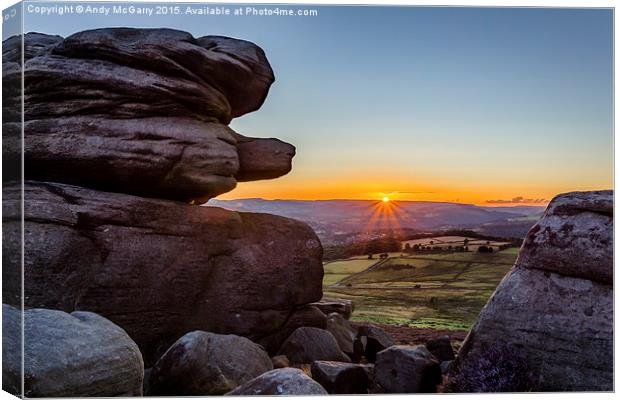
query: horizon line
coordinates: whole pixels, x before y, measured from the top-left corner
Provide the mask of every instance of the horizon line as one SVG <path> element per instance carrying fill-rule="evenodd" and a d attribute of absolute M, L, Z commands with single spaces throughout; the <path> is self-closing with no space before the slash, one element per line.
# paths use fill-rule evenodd
<path fill-rule="evenodd" d="M 456 201 L 443 201 L 421 200 L 406 200 L 390 199 L 390 202 L 422 203 L 439 203 L 478 206 L 483 207 L 489 207 L 493 208 L 498 207 L 515 207 L 519 206 L 524 207 L 547 207 L 550 201 L 547 201 L 543 203 L 492 203 L 486 204 L 464 203 Z M 306 201 L 310 202 L 329 201 L 348 201 L 371 202 L 381 202 L 381 199 L 348 199 L 344 198 L 322 199 L 297 199 L 291 198 L 287 199 L 281 198 L 268 199 L 260 197 L 245 197 L 247 198 L 227 199 L 223 199 L 213 198 L 208 201 L 212 200 L 229 202 L 234 201 L 260 200 L 265 201 Z"/>

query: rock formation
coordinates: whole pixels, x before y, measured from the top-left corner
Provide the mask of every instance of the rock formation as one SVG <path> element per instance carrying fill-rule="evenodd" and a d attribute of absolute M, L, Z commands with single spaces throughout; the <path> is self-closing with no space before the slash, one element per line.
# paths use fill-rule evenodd
<path fill-rule="evenodd" d="M 88 312 L 74 312 L 70 314 L 61 311 L 42 309 L 28 309 L 23 313 L 24 357 L 24 395 L 28 397 L 78 397 L 97 396 L 101 397 L 142 395 L 142 386 L 144 371 L 143 360 L 137 346 L 123 330 L 101 316 Z M 21 310 L 3 304 L 3 352 L 20 347 L 22 332 L 20 328 Z M 22 370 L 22 357 L 3 357 L 3 388 L 8 389 L 15 393 L 21 390 Z"/>
<path fill-rule="evenodd" d="M 195 38 L 188 33 L 167 29 L 110 28 L 80 32 L 66 38 L 33 33 L 24 36 L 24 62 L 21 66 L 21 37 L 7 39 L 3 47 L 3 153 L 5 166 L 3 248 L 5 254 L 3 303 L 21 305 L 21 235 L 24 228 L 24 301 L 26 308 L 45 308 L 71 312 L 82 310 L 97 313 L 123 328 L 141 349 L 146 366 L 152 366 L 178 338 L 193 330 L 244 336 L 267 344 L 273 354 L 293 330 L 302 325 L 325 325 L 325 316 L 317 309 L 306 305 L 322 299 L 322 246 L 310 227 L 294 220 L 265 214 L 238 213 L 197 204 L 233 189 L 238 181 L 276 178 L 290 172 L 295 147 L 276 139 L 246 137 L 227 127 L 231 120 L 261 107 L 275 78 L 263 51 L 251 42 L 216 36 Z M 21 103 L 23 94 L 25 139 L 21 148 Z M 20 164 L 22 150 L 24 154 L 23 198 Z M 24 92 L 20 89 L 23 72 Z"/>
<path fill-rule="evenodd" d="M 41 34 L 24 35 L 25 61 L 22 69 L 18 41 L 5 40 L 3 57 L 4 109 L 11 111 L 21 100 L 21 77 L 24 73 L 24 128 L 27 138 L 24 143 L 26 178 L 73 184 L 97 189 L 158 198 L 182 200 L 197 199 L 202 201 L 233 189 L 237 181 L 274 178 L 290 172 L 294 147 L 275 139 L 246 138 L 227 127 L 231 119 L 257 109 L 261 106 L 274 79 L 273 72 L 262 50 L 250 42 L 216 36 L 196 38 L 187 33 L 168 29 L 142 29 L 114 28 L 79 32 L 65 39 Z M 7 112 L 3 124 L 5 147 L 4 156 L 8 160 L 20 158 L 20 114 Z"/>
<path fill-rule="evenodd" d="M 281 217 L 259 214 L 236 213 L 217 208 L 193 206 L 171 201 L 142 198 L 122 194 L 96 191 L 69 185 L 26 181 L 24 190 L 27 199 L 24 212 L 25 228 L 25 301 L 27 306 L 66 310 L 88 310 L 104 316 L 124 328 L 140 347 L 147 365 L 151 365 L 179 337 L 192 330 L 239 334 L 255 340 L 277 331 L 295 316 L 295 306 L 311 302 L 321 296 L 321 246 L 313 231 L 303 223 Z M 6 228 L 19 230 L 20 186 L 15 186 L 4 193 Z M 5 297 L 18 304 L 20 289 L 19 285 L 6 288 Z M 19 255 L 19 241 L 6 243 L 4 251 Z M 19 259 L 7 267 L 19 274 Z"/>
<path fill-rule="evenodd" d="M 472 376 L 466 368 L 479 368 L 477 359 L 487 359 L 499 347 L 508 349 L 527 364 L 527 370 L 533 374 L 533 389 L 541 391 L 591 391 L 613 390 L 613 192 L 609 191 L 560 194 L 550 203 L 543 217 L 530 231 L 525 239 L 515 266 L 502 281 L 482 311 L 460 350 L 458 358 L 462 376 Z M 486 382 L 479 382 L 477 388 L 490 387 Z M 514 385 L 509 381 L 507 390 L 514 390 Z M 496 385 L 493 390 L 503 390 Z"/>

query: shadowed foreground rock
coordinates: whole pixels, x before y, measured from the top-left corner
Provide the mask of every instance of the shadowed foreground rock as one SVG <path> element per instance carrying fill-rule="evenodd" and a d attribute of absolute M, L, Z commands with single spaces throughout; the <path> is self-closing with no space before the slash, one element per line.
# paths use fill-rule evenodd
<path fill-rule="evenodd" d="M 166 199 L 203 201 L 233 189 L 238 181 L 276 178 L 289 172 L 296 148 L 277 139 L 249 138 L 234 132 L 227 126 L 231 119 L 255 110 L 261 106 L 274 79 L 272 70 L 262 50 L 251 42 L 216 36 L 195 38 L 188 33 L 169 29 L 106 28 L 80 32 L 66 38 L 30 33 L 24 36 L 25 64 L 21 69 L 20 42 L 12 38 L 3 42 L 3 115 L 3 156 L 8 162 L 21 160 L 21 114 L 10 111 L 21 107 L 21 78 L 24 73 L 24 127 L 25 179 L 67 183 L 103 190 Z M 20 179 L 19 174 L 4 179 Z"/>
<path fill-rule="evenodd" d="M 25 186 L 25 301 L 27 306 L 67 310 L 89 310 L 104 316 L 125 329 L 140 347 L 147 365 L 152 365 L 175 340 L 191 330 L 203 330 L 218 333 L 231 333 L 248 337 L 254 341 L 278 331 L 297 307 L 320 299 L 322 295 L 322 248 L 314 232 L 305 224 L 286 218 L 264 214 L 238 213 L 212 207 L 198 207 L 179 203 L 90 190 L 67 185 L 27 182 Z M 20 272 L 19 241 L 7 241 L 2 242 L 7 259 L 3 274 L 8 280 L 4 293 L 5 302 L 19 304 L 20 287 L 18 277 Z M 19 229 L 20 187 L 16 185 L 4 190 L 4 229 L 17 235 Z"/>
<path fill-rule="evenodd" d="M 371 362 L 375 362 L 378 353 L 394 345 L 395 343 L 392 337 L 380 328 L 372 325 L 359 325 L 358 328 L 357 338 L 363 344 L 365 357 Z"/>
<path fill-rule="evenodd" d="M 326 395 L 328 394 L 322 386 L 303 373 L 300 369 L 292 368 L 283 368 L 270 371 L 248 382 L 227 394 L 232 396 L 259 395 L 271 396 L 276 395 Z"/>
<path fill-rule="evenodd" d="M 260 344 L 271 354 L 276 354 L 278 351 L 282 343 L 299 327 L 313 327 L 322 329 L 326 329 L 326 321 L 327 317 L 318 309 L 311 305 L 305 305 L 294 310 L 283 325 L 274 333 L 261 338 L 256 341 Z"/>
<path fill-rule="evenodd" d="M 455 356 L 449 336 L 445 335 L 436 339 L 430 340 L 426 343 L 425 347 L 441 362 L 454 360 Z"/>
<path fill-rule="evenodd" d="M 612 284 L 613 268 L 612 258 L 613 250 L 613 191 L 570 193 L 558 196 L 551 202 L 542 218 L 528 233 L 515 266 L 502 281 L 482 311 L 460 350 L 458 358 L 461 368 L 477 365 L 476 360 L 499 346 L 508 346 L 522 358 L 533 375 L 533 389 L 541 391 L 592 391 L 613 389 L 613 288 Z M 474 375 L 466 371 L 461 371 L 463 376 Z M 508 375 L 512 371 L 502 371 Z M 482 381 L 479 386 L 487 385 Z"/>
<path fill-rule="evenodd" d="M 335 312 L 328 315 L 327 318 L 326 330 L 334 336 L 341 350 L 351 358 L 357 358 L 355 352 L 355 342 L 357 335 L 357 329 L 353 327 L 349 321 L 344 318 L 341 314 Z"/>
<path fill-rule="evenodd" d="M 369 377 L 364 366 L 357 364 L 329 361 L 315 361 L 311 367 L 312 377 L 326 389 L 329 394 L 368 394 L 369 384 Z"/>
<path fill-rule="evenodd" d="M 144 369 L 142 358 L 137 346 L 123 330 L 101 316 L 88 312 L 74 312 L 70 314 L 61 311 L 42 309 L 29 309 L 24 312 L 24 378 L 24 396 L 29 397 L 40 397 L 137 396 L 142 395 L 142 388 Z M 20 318 L 20 310 L 3 304 L 3 348 L 14 348 L 20 344 L 21 331 L 18 324 L 11 323 Z M 3 359 L 3 387 L 17 386 L 10 382 L 21 382 L 21 359 Z"/>
<path fill-rule="evenodd" d="M 436 392 L 436 388 L 442 379 L 439 361 L 423 346 L 408 346 L 396 345 L 389 348 L 378 353 L 374 371 L 376 383 L 388 393 L 431 393 Z"/>
<path fill-rule="evenodd" d="M 148 395 L 189 396 L 219 395 L 229 391 L 273 368 L 272 362 L 263 348 L 246 338 L 233 335 L 221 335 L 199 331 L 194 331 L 185 335 L 175 342 L 154 366 L 150 374 Z"/>

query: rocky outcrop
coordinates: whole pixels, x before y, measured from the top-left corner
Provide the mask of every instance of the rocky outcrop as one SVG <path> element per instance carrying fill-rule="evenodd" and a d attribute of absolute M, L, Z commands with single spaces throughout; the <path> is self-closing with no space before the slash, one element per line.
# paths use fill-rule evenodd
<path fill-rule="evenodd" d="M 141 198 L 127 195 L 96 191 L 68 185 L 34 182 L 27 182 L 24 189 L 26 198 L 24 214 L 25 238 L 25 302 L 27 306 L 66 310 L 89 310 L 104 316 L 124 328 L 141 348 L 147 365 L 151 365 L 179 337 L 192 330 L 238 334 L 255 340 L 278 331 L 297 307 L 321 299 L 322 263 L 322 248 L 314 232 L 305 224 L 285 218 L 263 214 L 238 213 L 212 207 L 198 207 L 170 201 Z M 20 187 L 16 185 L 4 193 L 4 222 L 8 229 L 20 227 Z M 7 288 L 4 297 L 19 305 L 20 288 L 18 284 Z M 19 241 L 6 241 L 4 251 L 19 255 Z M 20 264 L 18 258 L 4 267 L 19 274 Z"/>
<path fill-rule="evenodd" d="M 295 395 L 326 395 L 328 394 L 322 386 L 303 373 L 300 369 L 292 368 L 283 368 L 267 372 L 257 377 L 226 394 L 234 396 L 257 395 L 271 396 L 278 395 L 290 396 Z"/>
<path fill-rule="evenodd" d="M 278 353 L 286 355 L 292 364 L 304 364 L 311 363 L 318 360 L 325 361 L 335 361 L 350 362 L 349 357 L 341 351 L 336 340 L 331 333 L 317 328 L 309 327 L 302 327 L 295 330 L 286 340 L 282 345 Z"/>
<path fill-rule="evenodd" d="M 551 202 L 542 218 L 529 232 L 520 251 L 516 264 L 502 281 L 482 311 L 460 350 L 458 357 L 460 369 L 478 368 L 476 360 L 484 357 L 498 347 L 507 348 L 526 363 L 528 371 L 532 373 L 533 389 L 541 391 L 592 391 L 613 389 L 613 241 L 613 193 L 609 191 L 560 194 Z M 475 372 L 461 371 L 461 376 L 471 376 Z M 511 374 L 510 370 L 498 373 Z"/>
<path fill-rule="evenodd" d="M 436 392 L 437 385 L 441 383 L 442 377 L 439 361 L 423 346 L 411 346 L 395 345 L 378 353 L 374 371 L 376 383 L 384 390 L 388 393 L 431 393 Z"/>
<path fill-rule="evenodd" d="M 21 79 L 23 70 L 24 84 L 25 177 L 29 179 L 67 183 L 103 190 L 152 197 L 203 202 L 219 194 L 232 190 L 238 181 L 276 178 L 289 172 L 296 148 L 277 139 L 248 138 L 233 131 L 227 126 L 231 119 L 258 109 L 263 102 L 274 79 L 272 70 L 262 50 L 250 42 L 217 36 L 195 38 L 188 33 L 167 29 L 110 28 L 79 32 L 65 39 L 41 34 L 24 35 L 25 61 L 22 69 L 18 41 L 10 39 L 4 42 L 3 67 L 4 98 L 3 109 L 10 110 L 21 101 Z M 4 137 L 3 155 L 8 160 L 21 158 L 21 117 L 6 111 L 3 123 Z"/>
<path fill-rule="evenodd" d="M 101 397 L 142 395 L 142 388 L 144 369 L 142 358 L 137 346 L 122 329 L 102 317 L 90 312 L 74 312 L 70 314 L 61 311 L 42 309 L 30 309 L 23 312 L 24 358 L 24 396 L 29 397 L 81 397 L 96 396 Z M 23 317 L 20 310 L 3 304 L 3 349 L 14 349 L 20 345 L 22 332 L 19 321 Z M 22 377 L 22 359 L 8 358 L 3 360 L 3 387 L 19 388 Z"/>
<path fill-rule="evenodd" d="M 262 344 L 274 355 L 285 339 L 299 326 L 325 327 L 325 314 L 308 304 L 322 299 L 322 247 L 315 233 L 305 223 L 266 214 L 239 213 L 197 204 L 233 189 L 238 181 L 270 179 L 289 173 L 296 148 L 277 139 L 245 137 L 228 126 L 232 119 L 260 108 L 275 77 L 262 49 L 247 41 L 217 36 L 194 37 L 189 33 L 168 29 L 109 28 L 84 31 L 65 38 L 33 33 L 3 41 L 3 155 L 4 159 L 3 212 L 3 300 L 8 304 L 73 312 L 77 310 L 96 312 L 121 327 L 138 345 L 147 367 L 152 367 L 173 343 L 189 332 L 196 330 L 243 336 L 259 344 L 236 338 L 256 350 Z M 195 342 L 180 340 L 149 373 L 151 382 L 145 385 L 150 391 L 178 395 L 188 392 L 222 393 L 264 371 L 260 368 L 238 374 L 241 362 L 226 363 L 213 357 L 206 365 L 186 356 L 178 369 L 175 356 Z M 183 378 L 197 379 L 217 363 L 221 375 L 206 374 L 217 388 L 203 386 L 195 380 L 175 386 Z M 88 377 L 76 374 L 84 379 L 83 386 L 98 388 L 97 374 Z M 105 395 L 121 394 L 120 385 L 113 381 Z M 22 236 L 24 285 L 22 300 Z"/>
<path fill-rule="evenodd" d="M 150 375 L 148 395 L 191 396 L 217 395 L 226 393 L 252 379 L 273 368 L 272 362 L 264 349 L 246 338 L 233 335 L 221 335 L 200 331 L 194 331 L 185 335 L 175 342 L 154 366 Z"/>

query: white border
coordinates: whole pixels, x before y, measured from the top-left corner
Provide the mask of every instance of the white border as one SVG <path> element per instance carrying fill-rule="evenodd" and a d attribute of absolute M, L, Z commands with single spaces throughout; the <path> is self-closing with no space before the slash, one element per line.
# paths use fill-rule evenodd
<path fill-rule="evenodd" d="M 443 0 L 428 0 L 424 1 L 406 0 L 373 1 L 355 0 L 343 0 L 333 1 L 325 0 L 303 1 L 298 0 L 280 1 L 232 0 L 225 1 L 175 0 L 169 0 L 162 3 L 213 3 L 217 4 L 234 3 L 249 4 L 253 3 L 262 4 L 289 4 L 312 5 L 378 5 L 387 6 L 391 5 L 410 6 L 458 6 L 481 7 L 540 7 L 589 8 L 597 7 L 606 8 L 615 8 L 615 2 L 602 0 L 564 0 L 560 1 L 544 0 L 523 0 L 519 1 L 507 0 L 503 1 L 477 0 L 463 0 L 459 1 Z M 489 394 L 462 394 L 456 395 L 471 398 L 491 399 L 497 396 L 501 399 L 511 400 L 525 398 L 533 398 L 541 396 L 547 399 L 579 399 L 585 395 L 592 399 L 612 398 L 615 394 L 603 393 L 572 393 L 530 394 L 503 394 L 499 395 Z M 615 77 L 619 71 L 615 60 L 616 47 L 618 42 L 618 32 L 615 28 L 615 16 L 614 18 L 614 139 L 615 137 L 615 122 L 617 113 L 615 99 L 615 94 L 617 90 L 617 83 Z M 413 398 L 414 395 L 375 395 L 370 398 L 384 400 L 398 398 Z M 0 5 L 3 10 L 18 2 L 7 0 L 0 0 Z M 617 356 L 618 348 L 616 344 L 618 333 L 614 325 L 614 355 Z M 15 399 L 15 397 L 5 392 L 0 392 L 0 399 Z M 615 367 L 615 388 L 619 388 L 620 378 Z M 427 399 L 437 395 L 415 395 L 415 399 Z M 618 237 L 619 228 L 614 220 L 614 236 Z M 620 246 L 615 239 L 614 244 L 615 255 L 619 252 Z M 614 155 L 618 152 L 620 144 L 614 140 Z M 614 315 L 618 305 L 618 297 L 614 294 Z M 366 396 L 337 396 L 345 399 L 361 398 Z M 72 2 L 85 3 L 87 1 L 58 1 L 58 3 L 68 3 Z M 617 186 L 618 173 L 614 173 L 614 186 Z M 317 397 L 299 396 L 298 399 L 311 399 Z M 136 0 L 132 2 L 156 2 L 158 1 Z M 614 265 L 615 272 L 620 263 L 615 260 Z M 614 156 L 614 172 L 618 171 Z M 172 399 L 184 399 L 181 397 L 175 397 Z M 618 356 L 613 358 L 618 361 Z M 31 0 L 27 2 L 35 2 Z"/>

